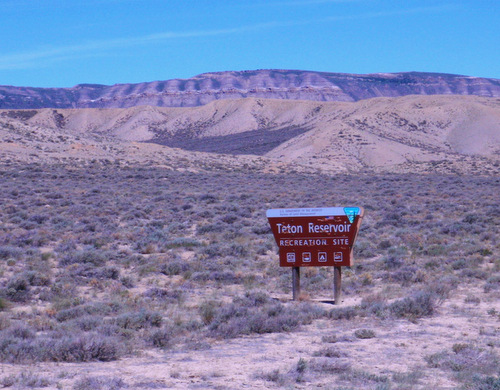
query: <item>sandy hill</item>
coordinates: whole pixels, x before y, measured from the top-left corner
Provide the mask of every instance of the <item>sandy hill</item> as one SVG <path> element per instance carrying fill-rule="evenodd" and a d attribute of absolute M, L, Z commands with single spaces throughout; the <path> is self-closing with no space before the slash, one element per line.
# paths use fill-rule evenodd
<path fill-rule="evenodd" d="M 66 109 L 6 110 L 0 111 L 0 125 L 3 130 L 4 147 L 13 147 L 14 139 L 21 143 L 54 141 L 50 145 L 91 144 L 95 150 L 100 150 L 99 158 L 118 158 L 112 150 L 133 145 L 154 160 L 158 153 L 153 151 L 162 150 L 170 153 L 209 152 L 219 155 L 246 155 L 246 159 L 266 158 L 282 163 L 297 163 L 307 168 L 340 171 L 378 170 L 387 171 L 443 171 L 461 172 L 471 170 L 497 172 L 500 153 L 500 99 L 469 96 L 411 96 L 397 98 L 375 98 L 352 103 L 346 102 L 320 102 L 250 98 L 233 100 L 217 100 L 203 106 L 187 108 L 171 108 L 147 106 L 133 107 L 126 109 Z M 38 144 L 38 152 L 45 149 Z"/>

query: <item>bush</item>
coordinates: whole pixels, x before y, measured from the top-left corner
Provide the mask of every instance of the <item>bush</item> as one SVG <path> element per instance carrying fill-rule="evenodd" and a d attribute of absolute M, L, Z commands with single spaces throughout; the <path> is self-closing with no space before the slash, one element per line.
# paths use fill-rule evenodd
<path fill-rule="evenodd" d="M 482 376 L 475 374 L 472 378 L 471 388 L 475 390 L 500 390 L 500 376 Z"/>
<path fill-rule="evenodd" d="M 370 339 L 376 337 L 375 333 L 373 330 L 369 329 L 359 329 L 354 332 L 355 336 L 360 339 Z"/>
<path fill-rule="evenodd" d="M 56 313 L 55 318 L 60 322 L 62 322 L 80 317 L 87 313 L 83 306 L 75 306 L 77 307 L 73 307 L 66 309 L 60 310 L 60 311 Z"/>
<path fill-rule="evenodd" d="M 319 357 L 337 358 L 342 357 L 347 355 L 338 348 L 330 346 L 328 347 L 323 348 L 320 350 L 315 352 L 313 355 Z"/>
<path fill-rule="evenodd" d="M 79 318 L 75 320 L 74 321 L 75 325 L 80 329 L 83 331 L 90 331 L 95 330 L 101 326 L 104 319 L 100 316 L 90 315 L 86 315 L 84 316 Z"/>
<path fill-rule="evenodd" d="M 95 333 L 85 334 L 78 336 L 65 336 L 61 337 L 56 332 L 42 337 L 32 337 L 27 334 L 23 334 L 16 336 L 7 330 L 0 333 L 0 360 L 5 362 L 18 363 L 26 363 L 46 361 L 65 362 L 110 361 L 118 358 L 121 350 L 120 346 L 115 339 L 103 336 Z M 11 337 L 6 337 L 9 333 Z"/>
<path fill-rule="evenodd" d="M 209 276 L 209 280 L 212 280 L 220 283 L 231 284 L 238 284 L 242 282 L 242 278 L 241 276 L 236 274 L 232 271 L 213 271 L 215 272 L 211 272 Z"/>
<path fill-rule="evenodd" d="M 155 330 L 147 336 L 146 341 L 151 345 L 158 348 L 165 348 L 171 345 L 172 340 L 173 336 L 171 329 L 162 328 L 162 329 Z"/>
<path fill-rule="evenodd" d="M 331 310 L 328 314 L 328 317 L 334 320 L 339 320 L 343 319 L 350 320 L 354 318 L 358 315 L 358 310 L 354 307 L 350 306 L 348 307 L 336 308 Z"/>
<path fill-rule="evenodd" d="M 354 247 L 354 257 L 357 258 L 366 258 L 366 259 L 375 257 L 377 254 L 377 252 L 371 242 L 362 240 L 358 242 L 357 242 L 355 246 Z"/>
<path fill-rule="evenodd" d="M 132 288 L 135 286 L 135 282 L 134 278 L 133 278 L 129 276 L 124 276 L 120 278 L 120 282 L 122 283 L 124 287 L 128 288 Z"/>
<path fill-rule="evenodd" d="M 1 292 L 6 298 L 14 302 L 27 302 L 31 297 L 31 286 L 48 286 L 50 283 L 50 279 L 44 275 L 37 271 L 26 271 L 14 276 L 9 281 L 4 289 Z"/>
<path fill-rule="evenodd" d="M 496 274 L 488 278 L 484 287 L 484 292 L 487 293 L 493 290 L 497 290 L 500 289 L 500 274 Z"/>
<path fill-rule="evenodd" d="M 395 281 L 401 283 L 402 286 L 409 286 L 407 285 L 423 282 L 425 278 L 425 274 L 419 268 L 412 266 L 404 266 L 394 272 L 390 276 L 390 278 Z"/>
<path fill-rule="evenodd" d="M 115 267 L 111 266 L 101 267 L 97 267 L 92 264 L 88 263 L 86 264 L 82 264 L 74 265 L 68 273 L 70 275 L 75 278 L 96 279 L 100 280 L 104 280 L 108 279 L 117 280 L 120 274 L 119 270 Z"/>
<path fill-rule="evenodd" d="M 427 290 L 429 293 L 433 294 L 436 299 L 438 303 L 443 301 L 449 297 L 451 291 L 457 287 L 459 283 L 459 279 L 453 275 L 448 275 L 450 276 L 445 276 L 438 279 L 430 282 L 427 286 Z"/>
<path fill-rule="evenodd" d="M 425 360 L 430 367 L 453 371 L 453 372 L 465 374 L 465 377 L 479 374 L 487 375 L 496 374 L 498 369 L 499 359 L 497 355 L 492 351 L 480 348 L 467 344 L 454 344 L 452 352 L 444 351 L 427 356 Z"/>
<path fill-rule="evenodd" d="M 75 382 L 73 386 L 73 390 L 116 390 L 128 387 L 120 378 L 112 378 L 104 377 L 98 376 L 100 377 L 86 377 L 79 379 Z"/>
<path fill-rule="evenodd" d="M 177 239 L 171 240 L 166 242 L 164 248 L 168 249 L 181 247 L 182 248 L 190 248 L 197 247 L 201 245 L 201 243 L 195 239 L 191 238 L 175 238 Z"/>
<path fill-rule="evenodd" d="M 119 356 L 120 347 L 118 343 L 113 339 L 96 334 L 85 334 L 85 335 L 74 337 L 64 337 L 56 342 L 53 346 L 53 351 L 49 352 L 50 360 L 54 361 L 71 362 L 105 361 L 116 360 Z"/>
<path fill-rule="evenodd" d="M 315 372 L 329 374 L 336 374 L 348 372 L 351 370 L 351 366 L 349 362 L 344 360 L 337 359 L 323 358 L 315 358 L 310 361 L 309 366 L 310 370 Z"/>
<path fill-rule="evenodd" d="M 30 286 L 49 286 L 50 284 L 50 278 L 40 272 L 36 271 L 26 271 L 22 273 L 21 272 L 20 277 L 26 280 Z"/>
<path fill-rule="evenodd" d="M 17 259 L 21 258 L 22 254 L 22 250 L 16 247 L 8 246 L 0 246 L 0 259 L 3 260 L 13 259 Z"/>
<path fill-rule="evenodd" d="M 404 264 L 404 260 L 398 257 L 390 255 L 390 256 L 385 257 L 382 259 L 384 266 L 388 269 L 395 269 L 400 267 Z"/>
<path fill-rule="evenodd" d="M 256 378 L 264 380 L 269 382 L 273 382 L 280 386 L 281 386 L 285 385 L 286 381 L 286 377 L 285 375 L 281 373 L 279 369 L 274 369 L 274 370 L 267 372 L 263 372 L 257 375 L 256 374 Z"/>
<path fill-rule="evenodd" d="M 5 334 L 13 338 L 18 339 L 26 340 L 35 338 L 35 332 L 31 329 L 23 325 L 20 325 L 9 329 L 8 330 Z"/>
<path fill-rule="evenodd" d="M 169 261 L 169 262 L 162 264 L 160 268 L 160 272 L 166 275 L 172 276 L 175 275 L 179 275 L 189 270 L 190 269 L 189 264 L 188 264 L 184 261 Z"/>
<path fill-rule="evenodd" d="M 300 325 L 310 323 L 314 318 L 318 318 L 325 315 L 323 311 L 306 304 L 296 305 L 292 307 L 286 306 L 270 298 L 267 294 L 260 292 L 251 292 L 242 297 L 237 297 L 233 299 L 233 303 L 224 305 L 217 308 L 209 325 L 210 334 L 215 337 L 226 338 L 231 338 L 246 334 L 256 333 L 260 334 L 265 333 L 283 332 L 290 331 L 296 328 Z"/>
<path fill-rule="evenodd" d="M 361 302 L 360 309 L 364 314 L 373 314 L 379 317 L 383 318 L 387 317 L 388 313 L 388 308 L 385 297 L 378 294 L 374 294 L 363 298 Z"/>
<path fill-rule="evenodd" d="M 14 302 L 27 302 L 31 297 L 31 293 L 29 284 L 27 280 L 21 276 L 14 276 L 7 284 L 6 288 L 3 289 L 2 294 L 8 299 Z"/>
<path fill-rule="evenodd" d="M 27 372 L 23 372 L 18 375 L 10 375 L 5 377 L 0 380 L 0 387 L 7 388 L 16 388 L 20 389 L 33 388 L 42 388 L 51 386 L 52 382 L 47 378 L 39 376 L 33 373 Z"/>
<path fill-rule="evenodd" d="M 179 302 L 183 296 L 183 292 L 180 290 L 174 290 L 162 289 L 154 287 L 145 291 L 143 295 L 148 298 L 171 302 Z"/>
<path fill-rule="evenodd" d="M 414 320 L 421 317 L 430 316 L 434 313 L 435 307 L 435 298 L 433 294 L 426 292 L 419 292 L 411 296 L 394 302 L 389 305 L 389 309 L 392 314 L 397 317 L 402 317 Z"/>
<path fill-rule="evenodd" d="M 60 265 L 65 266 L 73 264 L 90 264 L 95 266 L 99 266 L 104 264 L 106 260 L 106 256 L 102 251 L 93 249 L 88 249 L 86 250 L 77 251 L 64 256 L 60 261 Z"/>
<path fill-rule="evenodd" d="M 210 300 L 202 303 L 199 308 L 199 313 L 204 324 L 207 325 L 211 323 L 214 319 L 217 313 L 217 307 L 220 306 L 219 304 L 214 301 Z"/>
<path fill-rule="evenodd" d="M 139 330 L 140 329 L 152 327 L 161 327 L 163 319 L 160 313 L 142 310 L 138 312 L 132 312 L 121 314 L 120 316 L 116 317 L 114 321 L 116 325 L 123 329 Z"/>

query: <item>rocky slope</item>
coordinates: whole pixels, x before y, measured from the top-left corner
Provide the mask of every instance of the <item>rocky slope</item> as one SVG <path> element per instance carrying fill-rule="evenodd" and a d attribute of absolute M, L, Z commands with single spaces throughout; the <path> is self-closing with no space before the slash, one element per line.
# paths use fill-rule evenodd
<path fill-rule="evenodd" d="M 84 84 L 69 88 L 40 88 L 5 86 L 0 86 L 0 108 L 26 109 L 37 108 L 120 108 L 147 105 L 163 107 L 189 107 L 203 105 L 215 100 L 244 98 L 248 97 L 278 99 L 324 101 L 354 101 L 376 97 L 395 97 L 415 94 L 420 95 L 452 94 L 459 95 L 473 95 L 487 97 L 500 97 L 500 80 L 434 73 L 384 73 L 361 75 L 290 70 L 257 70 L 251 71 L 206 73 L 187 79 L 179 79 L 133 84 L 123 84 L 111 86 Z"/>

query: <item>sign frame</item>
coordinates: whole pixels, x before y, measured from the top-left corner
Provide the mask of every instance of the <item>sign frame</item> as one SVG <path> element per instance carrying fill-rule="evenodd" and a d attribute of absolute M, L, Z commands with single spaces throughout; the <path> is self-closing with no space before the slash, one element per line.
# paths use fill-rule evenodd
<path fill-rule="evenodd" d="M 334 297 L 336 305 L 340 303 L 341 291 L 341 266 L 353 266 L 353 246 L 360 228 L 361 223 L 364 216 L 364 207 L 324 207 L 322 208 L 303 208 L 271 209 L 267 210 L 266 215 L 278 247 L 281 267 L 292 267 L 293 300 L 299 299 L 300 291 L 300 267 L 329 266 L 334 266 Z"/>
<path fill-rule="evenodd" d="M 281 267 L 328 266 L 353 266 L 352 250 L 365 210 L 361 207 L 325 207 L 323 208 L 281 209 L 273 209 L 267 210 L 266 214 L 277 245 L 279 249 Z"/>

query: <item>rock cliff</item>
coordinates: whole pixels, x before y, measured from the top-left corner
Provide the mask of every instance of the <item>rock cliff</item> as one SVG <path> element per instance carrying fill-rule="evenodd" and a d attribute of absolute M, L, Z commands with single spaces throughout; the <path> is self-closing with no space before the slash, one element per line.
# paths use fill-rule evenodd
<path fill-rule="evenodd" d="M 189 79 L 179 79 L 131 84 L 119 84 L 111 86 L 88 84 L 84 84 L 69 88 L 43 88 L 0 86 L 0 108 L 15 109 L 54 108 L 125 108 L 144 105 L 164 107 L 190 107 L 203 105 L 215 100 L 245 98 L 249 97 L 294 100 L 325 101 L 341 101 L 350 102 L 377 97 L 394 97 L 410 95 L 473 95 L 487 97 L 500 97 L 500 80 L 446 74 L 413 72 L 407 73 L 382 73 L 362 75 L 290 70 L 257 70 L 249 71 L 205 73 Z"/>

